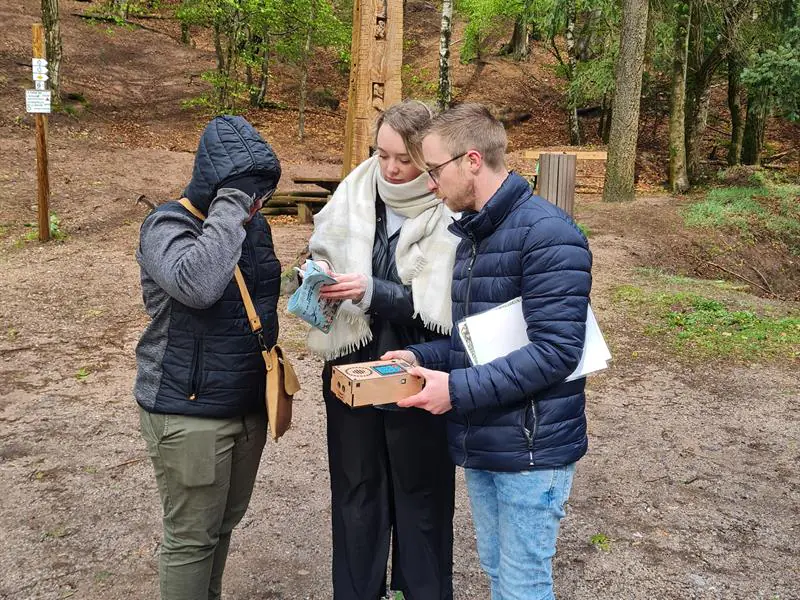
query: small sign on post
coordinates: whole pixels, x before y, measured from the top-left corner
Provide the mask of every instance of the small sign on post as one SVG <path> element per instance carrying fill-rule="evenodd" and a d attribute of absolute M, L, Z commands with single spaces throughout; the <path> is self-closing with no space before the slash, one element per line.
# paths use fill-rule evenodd
<path fill-rule="evenodd" d="M 32 25 L 33 42 L 32 76 L 36 89 L 26 91 L 26 111 L 35 115 L 37 167 L 38 232 L 39 241 L 45 242 L 50 240 L 49 211 L 49 204 L 50 194 L 47 149 L 46 137 L 47 133 L 47 115 L 51 110 L 51 92 L 45 88 L 48 77 L 47 61 L 45 57 L 44 30 L 42 24 L 36 23 Z"/>
<path fill-rule="evenodd" d="M 28 113 L 47 114 L 51 112 L 51 90 L 26 90 L 26 110 Z"/>

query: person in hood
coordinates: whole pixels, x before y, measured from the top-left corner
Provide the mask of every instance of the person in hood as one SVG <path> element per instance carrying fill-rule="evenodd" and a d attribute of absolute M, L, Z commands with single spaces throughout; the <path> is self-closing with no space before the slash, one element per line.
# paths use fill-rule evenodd
<path fill-rule="evenodd" d="M 334 600 L 377 600 L 384 596 L 390 543 L 393 550 L 391 588 L 414 600 L 452 600 L 452 524 L 454 501 L 454 466 L 447 456 L 445 419 L 418 409 L 400 409 L 395 405 L 378 405 L 352 409 L 336 398 L 331 390 L 332 365 L 376 360 L 386 350 L 444 337 L 451 329 L 450 282 L 457 238 L 447 231 L 452 213 L 427 189 L 427 176 L 421 169 L 421 152 L 413 136 L 430 122 L 432 112 L 421 102 L 407 101 L 389 107 L 376 121 L 375 154 L 356 167 L 340 184 L 330 201 L 314 220 L 315 229 L 308 245 L 314 259 L 331 270 L 338 283 L 321 287 L 321 297 L 342 301 L 328 333 L 312 328 L 308 339 L 309 347 L 326 359 L 322 377 L 327 420 L 327 437 L 331 492 Z"/>
<path fill-rule="evenodd" d="M 272 149 L 245 118 L 227 116 L 214 118 L 201 134 L 191 181 L 182 194 L 207 218 L 203 221 L 174 200 L 160 205 L 143 221 L 137 253 L 145 309 L 151 318 L 136 348 L 138 370 L 133 394 L 139 406 L 141 431 L 153 464 L 163 508 L 163 537 L 159 565 L 161 600 L 218 600 L 221 595 L 222 578 L 232 531 L 247 509 L 266 437 L 265 367 L 258 338 L 252 333 L 233 271 L 239 265 L 263 327 L 263 340 L 268 349 L 278 340 L 277 306 L 281 267 L 275 255 L 270 228 L 258 209 L 274 192 L 281 174 L 280 164 Z"/>

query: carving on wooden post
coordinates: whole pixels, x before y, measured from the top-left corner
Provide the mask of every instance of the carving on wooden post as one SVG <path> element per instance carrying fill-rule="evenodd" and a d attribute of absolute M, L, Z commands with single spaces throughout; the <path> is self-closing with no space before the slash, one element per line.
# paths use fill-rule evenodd
<path fill-rule="evenodd" d="M 373 82 L 372 103 L 372 107 L 376 109 L 381 111 L 385 109 L 384 102 L 384 85 L 380 83 Z"/>
<path fill-rule="evenodd" d="M 403 0 L 355 0 L 353 11 L 353 38 L 351 52 L 351 68 L 342 175 L 346 176 L 355 166 L 367 158 L 372 140 L 372 126 L 378 115 L 387 107 L 401 100 L 401 81 L 403 18 Z"/>

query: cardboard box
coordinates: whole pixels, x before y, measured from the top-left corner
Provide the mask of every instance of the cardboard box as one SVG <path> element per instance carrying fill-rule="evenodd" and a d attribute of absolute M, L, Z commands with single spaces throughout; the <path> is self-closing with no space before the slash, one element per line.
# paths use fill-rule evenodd
<path fill-rule="evenodd" d="M 333 393 L 346 404 L 352 407 L 366 406 L 393 403 L 422 391 L 424 379 L 410 375 L 408 371 L 412 366 L 406 362 L 398 359 L 383 361 L 374 361 L 334 366 L 332 370 L 332 378 L 331 385 Z"/>

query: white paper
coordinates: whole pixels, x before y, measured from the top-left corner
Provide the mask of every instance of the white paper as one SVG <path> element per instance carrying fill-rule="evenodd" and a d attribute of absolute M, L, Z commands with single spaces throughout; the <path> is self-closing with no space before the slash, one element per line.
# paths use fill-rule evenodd
<path fill-rule="evenodd" d="M 504 304 L 489 310 L 465 318 L 457 324 L 457 330 L 467 353 L 472 363 L 482 365 L 519 349 L 530 343 L 527 334 L 527 327 L 522 310 L 522 298 L 516 298 Z M 574 372 L 565 381 L 571 381 L 606 368 L 612 356 L 600 330 L 591 306 L 587 306 L 586 335 L 580 361 Z"/>
<path fill-rule="evenodd" d="M 566 378 L 566 381 L 571 381 L 600 370 L 606 369 L 611 358 L 611 353 L 604 339 L 590 304 L 587 308 L 586 331 L 586 335 L 581 357 L 578 365 L 574 372 Z"/>

